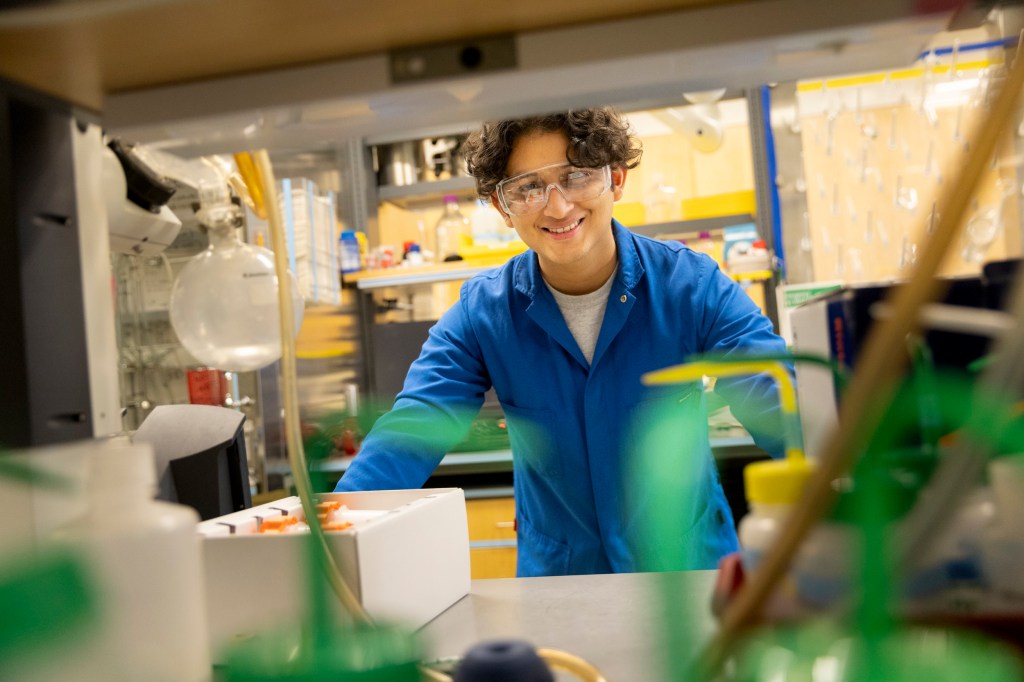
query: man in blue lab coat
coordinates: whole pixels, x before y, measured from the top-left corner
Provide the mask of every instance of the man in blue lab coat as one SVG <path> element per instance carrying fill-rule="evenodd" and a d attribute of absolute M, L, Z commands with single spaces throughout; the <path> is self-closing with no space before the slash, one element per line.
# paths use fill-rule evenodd
<path fill-rule="evenodd" d="M 432 329 L 391 411 L 377 421 L 336 490 L 420 488 L 450 447 L 462 440 L 488 389 L 494 387 L 505 414 L 512 444 L 519 576 L 714 568 L 719 558 L 738 548 L 733 521 L 710 452 L 701 385 L 653 389 L 640 384 L 643 373 L 681 363 L 696 354 L 779 353 L 786 347 L 750 298 L 707 257 L 674 242 L 658 241 L 633 234 L 612 218 L 613 201 L 621 199 L 627 172 L 638 164 L 641 151 L 626 124 L 613 109 L 598 108 L 485 125 L 467 141 L 464 152 L 480 196 L 487 198 L 530 249 L 502 266 L 465 282 L 458 301 Z M 777 457 L 783 451 L 776 388 L 769 377 L 755 376 L 718 381 L 717 388 L 761 447 Z M 678 532 L 651 540 L 648 526 L 654 512 L 644 482 L 664 474 L 679 482 L 668 512 Z M 645 441 L 651 411 L 668 404 L 678 438 Z"/>

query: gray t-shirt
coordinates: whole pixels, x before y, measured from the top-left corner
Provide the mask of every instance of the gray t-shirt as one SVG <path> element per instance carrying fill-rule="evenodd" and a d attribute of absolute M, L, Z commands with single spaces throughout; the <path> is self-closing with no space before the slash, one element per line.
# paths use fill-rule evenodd
<path fill-rule="evenodd" d="M 599 289 L 591 293 L 580 295 L 570 295 L 558 291 L 545 281 L 562 313 L 569 329 L 588 363 L 592 360 L 594 351 L 601 327 L 609 293 L 618 268 Z"/>

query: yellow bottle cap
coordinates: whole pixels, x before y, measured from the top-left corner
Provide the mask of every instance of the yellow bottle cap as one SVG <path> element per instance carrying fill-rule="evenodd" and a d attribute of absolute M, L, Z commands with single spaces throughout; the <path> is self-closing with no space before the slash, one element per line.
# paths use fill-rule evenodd
<path fill-rule="evenodd" d="M 748 502 L 771 504 L 793 504 L 799 499 L 814 467 L 807 459 L 790 457 L 785 459 L 759 462 L 748 465 L 744 470 L 745 491 Z"/>

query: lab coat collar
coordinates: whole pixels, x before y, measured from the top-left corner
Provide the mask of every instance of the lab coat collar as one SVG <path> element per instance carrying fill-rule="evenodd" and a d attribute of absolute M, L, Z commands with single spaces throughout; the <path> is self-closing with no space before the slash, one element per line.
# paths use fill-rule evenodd
<path fill-rule="evenodd" d="M 616 276 L 617 284 L 628 291 L 633 289 L 643 276 L 644 270 L 639 258 L 633 239 L 633 234 L 616 220 L 612 219 L 611 227 L 616 243 L 619 264 Z M 529 297 L 531 301 L 536 300 L 538 292 L 545 289 L 537 255 L 534 251 L 529 250 L 516 263 L 513 278 L 515 289 Z"/>

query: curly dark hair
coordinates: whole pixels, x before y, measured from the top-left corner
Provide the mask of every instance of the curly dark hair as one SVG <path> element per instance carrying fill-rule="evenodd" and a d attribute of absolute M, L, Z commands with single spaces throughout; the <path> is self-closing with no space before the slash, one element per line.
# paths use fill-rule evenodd
<path fill-rule="evenodd" d="M 471 134 L 460 149 L 466 161 L 469 174 L 475 177 L 478 196 L 488 198 L 494 191 L 499 182 L 506 177 L 506 168 L 515 142 L 525 134 L 537 132 L 563 132 L 568 139 L 567 161 L 577 166 L 595 168 L 607 165 L 629 169 L 635 168 L 639 163 L 642 152 L 641 144 L 633 135 L 628 125 L 612 107 L 600 107 L 487 123 L 479 130 Z"/>

